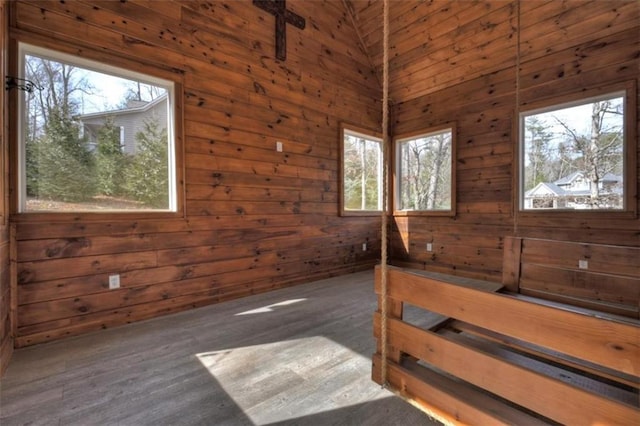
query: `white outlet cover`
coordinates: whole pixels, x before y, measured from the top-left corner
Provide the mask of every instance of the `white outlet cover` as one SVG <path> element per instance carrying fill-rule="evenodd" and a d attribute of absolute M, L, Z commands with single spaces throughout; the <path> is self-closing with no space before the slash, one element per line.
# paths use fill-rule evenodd
<path fill-rule="evenodd" d="M 579 259 L 578 264 L 579 269 L 588 269 L 588 260 L 580 260 Z"/>
<path fill-rule="evenodd" d="M 363 243 L 362 246 L 362 250 L 365 251 L 367 250 L 367 243 Z"/>
<path fill-rule="evenodd" d="M 282 152 L 283 150 L 283 143 L 279 141 L 277 141 L 276 144 L 276 148 L 277 152 Z"/>
<path fill-rule="evenodd" d="M 120 288 L 120 278 L 119 274 L 109 275 L 109 288 L 111 289 L 115 289 Z"/>
<path fill-rule="evenodd" d="M 429 253 L 430 252 L 433 250 L 432 243 L 427 243 L 426 245 L 426 249 Z"/>

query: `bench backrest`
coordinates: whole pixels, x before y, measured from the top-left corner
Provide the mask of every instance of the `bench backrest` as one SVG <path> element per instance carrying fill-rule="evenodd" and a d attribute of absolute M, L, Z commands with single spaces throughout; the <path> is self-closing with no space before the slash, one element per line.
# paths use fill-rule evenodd
<path fill-rule="evenodd" d="M 514 237 L 506 237 L 504 244 L 503 273 L 503 283 L 507 290 L 544 299 L 634 318 L 640 318 L 640 247 L 621 246 Z"/>

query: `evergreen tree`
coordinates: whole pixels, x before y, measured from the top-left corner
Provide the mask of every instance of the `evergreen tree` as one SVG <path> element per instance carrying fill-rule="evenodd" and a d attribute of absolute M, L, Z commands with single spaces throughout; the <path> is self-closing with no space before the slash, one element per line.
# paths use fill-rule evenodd
<path fill-rule="evenodd" d="M 95 180 L 93 176 L 94 159 L 92 154 L 87 148 L 86 143 L 79 135 L 79 131 L 73 120 L 60 107 L 51 111 L 51 116 L 44 130 L 44 134 L 38 145 L 38 181 L 37 190 L 40 197 L 63 201 L 81 201 L 89 199 L 95 194 Z"/>
<path fill-rule="evenodd" d="M 124 186 L 128 195 L 135 199 L 155 208 L 169 208 L 168 201 L 168 184 L 169 180 L 168 165 L 168 145 L 167 132 L 165 128 L 160 129 L 158 121 L 154 119 L 144 122 L 144 130 L 135 134 L 136 146 L 136 152 L 125 174 L 126 180 Z"/>
<path fill-rule="evenodd" d="M 38 154 L 40 143 L 39 139 L 28 139 L 25 144 L 26 187 L 26 193 L 28 197 L 37 197 L 39 193 L 38 185 L 39 179 L 39 167 L 38 162 L 39 154 Z"/>
<path fill-rule="evenodd" d="M 97 190 L 99 194 L 111 196 L 122 194 L 123 190 L 125 162 L 126 158 L 122 151 L 120 144 L 120 128 L 114 125 L 113 118 L 108 117 L 104 124 L 100 129 L 97 136 L 96 161 L 97 183 Z"/>

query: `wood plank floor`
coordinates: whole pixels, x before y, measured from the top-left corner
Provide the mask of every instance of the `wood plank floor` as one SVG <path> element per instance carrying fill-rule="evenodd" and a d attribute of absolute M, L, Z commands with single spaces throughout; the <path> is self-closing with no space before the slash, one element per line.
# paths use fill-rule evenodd
<path fill-rule="evenodd" d="M 371 356 L 374 351 L 372 316 L 375 306 L 372 271 L 315 282 L 65 340 L 22 349 L 15 353 L 5 377 L 0 382 L 0 425 L 11 425 L 298 425 L 427 425 L 436 424 L 419 411 L 370 380 Z"/>

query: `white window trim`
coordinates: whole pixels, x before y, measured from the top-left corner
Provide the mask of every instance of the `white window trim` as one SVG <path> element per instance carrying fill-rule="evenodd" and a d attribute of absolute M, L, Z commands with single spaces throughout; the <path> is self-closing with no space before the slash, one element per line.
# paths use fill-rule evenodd
<path fill-rule="evenodd" d="M 125 130 L 124 126 L 120 126 L 120 136 L 119 134 L 120 142 L 120 149 L 123 153 L 125 150 Z"/>
<path fill-rule="evenodd" d="M 526 213 L 544 213 L 553 212 L 576 213 L 580 212 L 597 213 L 625 212 L 629 209 L 627 192 L 629 189 L 629 184 L 626 179 L 627 175 L 627 167 L 626 158 L 628 146 L 627 141 L 627 115 L 629 111 L 627 99 L 627 92 L 624 90 L 616 90 L 599 95 L 576 99 L 572 101 L 558 103 L 528 110 L 524 110 L 519 113 L 518 128 L 518 198 L 517 203 L 519 212 Z M 624 114 L 623 121 L 623 141 L 622 145 L 623 169 L 622 174 L 624 178 L 623 187 L 623 205 L 621 209 L 587 209 L 565 208 L 525 208 L 525 157 L 526 153 L 525 146 L 525 119 L 529 116 L 588 104 L 612 98 L 622 98 Z"/>
<path fill-rule="evenodd" d="M 177 159 L 176 148 L 175 122 L 176 118 L 174 110 L 175 100 L 175 85 L 173 81 L 117 67 L 100 62 L 19 41 L 18 46 L 18 73 L 20 78 L 25 78 L 25 56 L 30 54 L 45 59 L 73 64 L 88 70 L 123 78 L 135 80 L 145 84 L 160 86 L 167 90 L 167 96 L 168 180 L 169 205 L 167 209 L 133 210 L 104 210 L 99 212 L 110 213 L 164 213 L 168 212 L 173 213 L 178 211 Z M 37 214 L 61 214 L 70 212 L 44 211 L 27 211 L 26 206 L 26 156 L 24 140 L 24 125 L 26 121 L 25 96 L 22 92 L 18 97 L 18 112 L 17 116 L 18 126 L 18 147 L 17 151 L 18 169 L 17 175 L 18 197 L 17 203 L 18 213 Z M 77 210 L 72 213 L 95 213 L 91 210 Z"/>

